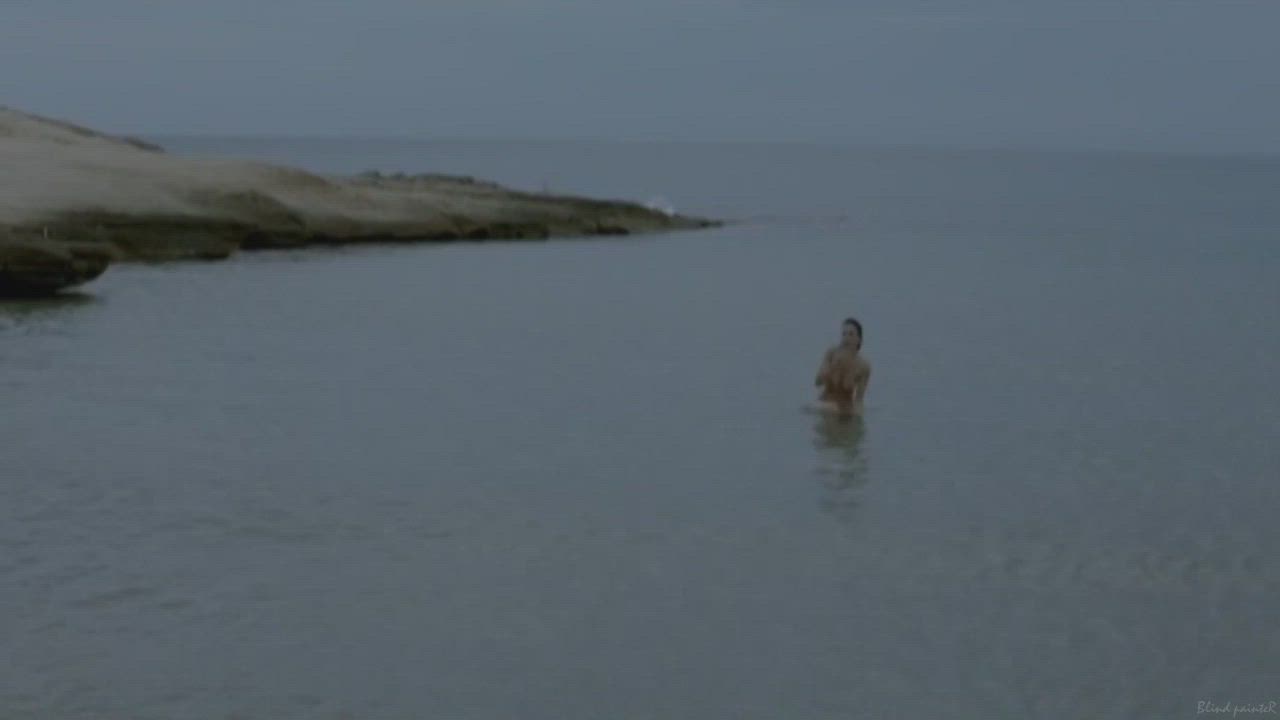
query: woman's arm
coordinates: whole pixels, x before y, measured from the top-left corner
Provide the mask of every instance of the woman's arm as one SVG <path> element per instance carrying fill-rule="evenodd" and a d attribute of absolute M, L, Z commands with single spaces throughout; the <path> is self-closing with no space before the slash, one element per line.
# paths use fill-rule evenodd
<path fill-rule="evenodd" d="M 831 369 L 831 365 L 832 351 L 828 350 L 823 357 L 816 375 L 814 386 L 822 386 L 828 383 Z"/>
<path fill-rule="evenodd" d="M 863 401 L 867 391 L 871 374 L 871 367 L 869 363 L 865 363 L 861 373 L 855 384 L 854 393 L 854 404 L 857 411 L 861 412 Z"/>

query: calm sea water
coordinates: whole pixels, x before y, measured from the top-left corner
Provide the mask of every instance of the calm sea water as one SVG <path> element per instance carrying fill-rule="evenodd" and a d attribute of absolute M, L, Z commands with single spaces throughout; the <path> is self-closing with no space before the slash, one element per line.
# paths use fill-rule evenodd
<path fill-rule="evenodd" d="M 608 240 L 403 246 L 244 255 L 227 263 L 116 267 L 81 293 L 53 302 L 0 304 L 0 716 L 7 718 L 1194 718 L 1198 704 L 1280 701 L 1280 159 L 840 149 L 802 146 L 166 140 L 178 152 L 261 157 L 338 173 L 372 169 L 466 173 L 529 188 L 668 202 L 684 211 L 739 220 L 716 232 Z M 818 359 L 848 313 L 861 318 L 875 371 L 862 426 L 834 424 L 801 412 Z"/>

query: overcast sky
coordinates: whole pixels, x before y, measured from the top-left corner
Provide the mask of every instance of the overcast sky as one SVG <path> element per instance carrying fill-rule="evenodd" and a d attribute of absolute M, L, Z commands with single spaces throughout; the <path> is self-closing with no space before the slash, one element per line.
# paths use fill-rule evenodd
<path fill-rule="evenodd" d="M 1280 152 L 1280 0 L 954 0 L 945 3 L 899 0 L 446 0 L 0 0 L 0 103 L 124 133 L 395 135 L 474 137 L 828 141 L 978 145 L 1023 145 Z"/>

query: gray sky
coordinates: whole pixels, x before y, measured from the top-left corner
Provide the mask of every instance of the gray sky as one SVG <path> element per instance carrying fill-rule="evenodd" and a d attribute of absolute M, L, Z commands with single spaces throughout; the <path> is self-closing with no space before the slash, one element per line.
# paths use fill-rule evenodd
<path fill-rule="evenodd" d="M 393 0 L 0 0 L 0 103 L 120 132 L 159 133 L 423 135 L 457 137 L 784 140 L 1280 152 L 1280 0 L 954 0 L 945 3 L 902 0 Z"/>

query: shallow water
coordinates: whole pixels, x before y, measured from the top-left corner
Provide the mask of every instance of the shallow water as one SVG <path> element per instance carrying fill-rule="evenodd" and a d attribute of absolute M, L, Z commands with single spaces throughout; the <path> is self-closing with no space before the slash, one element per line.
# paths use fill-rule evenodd
<path fill-rule="evenodd" d="M 0 716 L 7 718 L 487 718 L 1186 717 L 1203 701 L 1249 703 L 1280 699 L 1279 431 L 1280 160 L 837 149 L 796 146 L 489 144 L 168 139 L 176 151 L 272 157 L 331 172 L 380 168 L 470 173 L 526 187 L 667 200 L 682 210 L 743 220 L 713 232 L 615 240 L 396 246 L 246 255 L 225 263 L 118 267 L 71 298 L 0 305 L 0 589 L 0 626 L 6 671 L 0 674 Z M 847 313 L 863 319 L 874 373 L 864 424 L 839 423 L 803 412 L 817 360 Z"/>

